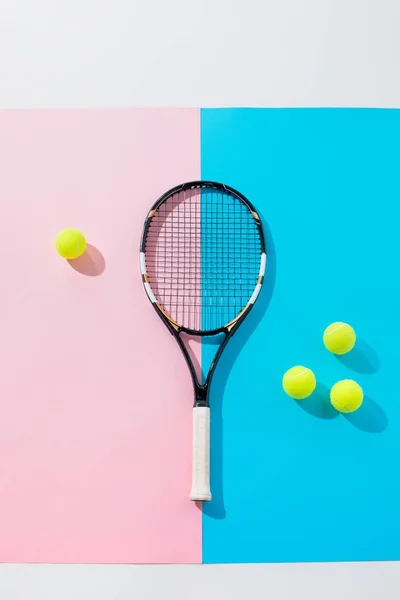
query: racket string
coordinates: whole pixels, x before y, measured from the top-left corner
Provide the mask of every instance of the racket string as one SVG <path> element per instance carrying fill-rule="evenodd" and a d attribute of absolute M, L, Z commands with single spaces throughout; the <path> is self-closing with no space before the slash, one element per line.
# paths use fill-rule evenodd
<path fill-rule="evenodd" d="M 218 329 L 234 319 L 247 304 L 256 287 L 260 268 L 261 244 L 259 229 L 250 210 L 239 198 L 219 190 L 196 188 L 182 191 L 170 197 L 159 207 L 150 223 L 147 234 L 145 248 L 147 273 L 152 290 L 161 305 L 173 319 L 184 327 L 197 331 Z"/>

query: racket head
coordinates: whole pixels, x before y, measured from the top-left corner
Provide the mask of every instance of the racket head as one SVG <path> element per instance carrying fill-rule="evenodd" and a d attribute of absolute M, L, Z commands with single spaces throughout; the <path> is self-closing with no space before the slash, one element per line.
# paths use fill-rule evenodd
<path fill-rule="evenodd" d="M 140 248 L 140 262 L 143 282 L 147 295 L 160 316 L 173 331 L 203 336 L 231 331 L 246 315 L 254 304 L 261 290 L 266 266 L 265 240 L 260 217 L 253 206 L 244 195 L 233 188 L 224 184 L 206 181 L 195 181 L 178 185 L 161 196 L 150 210 L 145 221 Z"/>

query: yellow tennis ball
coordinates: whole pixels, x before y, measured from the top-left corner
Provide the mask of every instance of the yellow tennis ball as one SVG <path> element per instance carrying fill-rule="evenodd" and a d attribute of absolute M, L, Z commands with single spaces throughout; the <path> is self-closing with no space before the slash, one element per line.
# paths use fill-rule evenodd
<path fill-rule="evenodd" d="M 343 413 L 350 413 L 356 411 L 361 405 L 363 401 L 363 391 L 359 384 L 352 380 L 340 380 L 332 388 L 330 392 L 330 400 L 335 409 Z"/>
<path fill-rule="evenodd" d="M 314 373 L 308 368 L 301 366 L 295 366 L 288 370 L 283 377 L 282 383 L 284 391 L 291 397 L 295 399 L 300 400 L 307 398 L 315 390 L 316 384 L 316 379 Z"/>
<path fill-rule="evenodd" d="M 73 229 L 66 229 L 57 234 L 55 244 L 58 252 L 64 259 L 76 259 L 84 253 L 86 248 L 86 240 L 84 236 L 80 231 Z"/>
<path fill-rule="evenodd" d="M 352 350 L 356 342 L 356 335 L 354 329 L 348 324 L 341 322 L 336 322 L 329 325 L 325 330 L 323 336 L 323 342 L 327 350 L 337 355 L 342 355 L 347 353 Z"/>

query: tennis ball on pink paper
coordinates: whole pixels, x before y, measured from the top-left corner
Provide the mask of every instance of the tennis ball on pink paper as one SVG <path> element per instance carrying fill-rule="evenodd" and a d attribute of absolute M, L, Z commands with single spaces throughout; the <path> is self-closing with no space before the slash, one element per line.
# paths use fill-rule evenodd
<path fill-rule="evenodd" d="M 56 237 L 55 243 L 57 251 L 64 259 L 76 259 L 84 253 L 86 248 L 86 240 L 84 235 L 78 230 L 69 228 L 71 229 L 66 229 L 60 232 Z"/>

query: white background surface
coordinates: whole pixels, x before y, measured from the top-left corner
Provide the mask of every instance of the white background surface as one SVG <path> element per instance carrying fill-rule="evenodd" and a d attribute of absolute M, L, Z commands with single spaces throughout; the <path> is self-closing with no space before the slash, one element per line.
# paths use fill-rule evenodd
<path fill-rule="evenodd" d="M 162 105 L 216 106 L 220 105 L 297 106 L 342 105 L 365 106 L 400 106 L 400 0 L 0 0 L 0 107 L 84 107 Z"/>
<path fill-rule="evenodd" d="M 394 0 L 0 0 L 0 108 L 160 106 L 359 106 L 400 107 L 400 1 Z M 325 600 L 397 600 L 400 596 L 400 565 L 396 563 L 349 564 L 182 566 L 0 565 L 0 598 L 6 600 L 128 600 L 134 598 L 140 600 L 222 599 Z"/>

